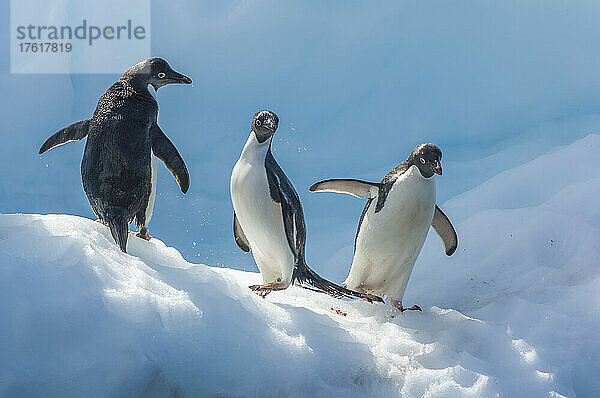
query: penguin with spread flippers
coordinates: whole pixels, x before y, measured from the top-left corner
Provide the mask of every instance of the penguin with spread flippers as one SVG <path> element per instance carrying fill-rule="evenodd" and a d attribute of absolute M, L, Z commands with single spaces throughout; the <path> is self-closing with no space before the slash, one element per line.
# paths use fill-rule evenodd
<path fill-rule="evenodd" d="M 302 285 L 310 285 L 313 289 L 338 297 L 359 297 L 369 301 L 382 301 L 378 297 L 344 288 L 322 278 L 307 266 L 305 259 L 305 245 L 306 235 L 303 211 L 297 192 L 271 153 L 271 142 L 279 121 L 277 115 L 270 111 L 265 110 L 255 114 L 252 120 L 250 134 L 239 159 L 232 172 L 230 185 L 231 197 L 234 209 L 234 238 L 239 247 L 246 252 L 251 250 L 265 284 L 249 286 L 253 291 L 264 297 L 272 291 L 285 289 L 296 282 Z"/>
<path fill-rule="evenodd" d="M 443 175 L 440 163 L 442 155 L 441 151 L 435 144 L 427 143 L 416 146 L 406 160 L 387 174 L 380 183 L 375 183 L 351 179 L 335 179 L 318 182 L 308 189 L 312 192 L 324 191 L 344 193 L 368 200 L 362 213 L 356 234 L 354 255 L 349 275 L 343 284 L 346 288 L 376 295 L 384 295 L 390 303 L 401 311 L 408 310 L 422 310 L 416 305 L 406 309 L 402 305 L 402 299 L 415 262 L 420 252 L 431 224 L 442 239 L 448 256 L 454 253 L 458 244 L 457 235 L 450 221 L 436 204 L 435 175 Z"/>
<path fill-rule="evenodd" d="M 87 139 L 81 166 L 83 186 L 93 211 L 101 222 L 109 226 L 112 236 L 122 251 L 126 252 L 128 233 L 128 223 L 134 220 L 140 229 L 138 236 L 149 240 L 147 225 L 152 212 L 156 189 L 156 170 L 154 156 L 162 160 L 175 177 L 182 192 L 186 193 L 189 187 L 189 176 L 185 163 L 175 147 L 157 124 L 158 104 L 152 93 L 167 84 L 192 84 L 191 79 L 173 70 L 166 61 L 160 58 L 151 58 L 143 61 L 132 67 L 100 97 L 96 110 L 91 118 L 72 124 L 48 138 L 39 151 L 40 155 L 52 148 L 70 141 Z"/>

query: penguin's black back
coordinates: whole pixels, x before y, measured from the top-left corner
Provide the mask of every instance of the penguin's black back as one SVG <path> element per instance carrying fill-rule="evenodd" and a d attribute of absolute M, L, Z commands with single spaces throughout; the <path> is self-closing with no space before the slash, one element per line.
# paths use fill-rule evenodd
<path fill-rule="evenodd" d="M 129 222 L 135 217 L 138 224 L 144 223 L 144 215 L 151 191 L 151 146 L 149 134 L 150 128 L 157 118 L 158 106 L 155 100 L 146 89 L 136 91 L 127 80 L 121 79 L 111 86 L 101 97 L 90 123 L 88 136 L 81 167 L 83 186 L 92 208 L 101 220 L 108 222 L 107 218 L 119 208 L 120 217 L 126 216 Z"/>

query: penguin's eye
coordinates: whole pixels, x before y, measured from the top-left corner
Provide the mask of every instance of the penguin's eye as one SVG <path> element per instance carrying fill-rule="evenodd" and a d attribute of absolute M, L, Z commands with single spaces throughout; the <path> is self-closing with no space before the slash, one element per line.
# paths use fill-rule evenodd
<path fill-rule="evenodd" d="M 257 119 L 255 123 L 257 127 L 258 126 L 261 126 L 262 123 L 260 119 Z"/>
<path fill-rule="evenodd" d="M 421 157 L 420 160 L 421 163 L 424 164 L 426 163 L 424 162 L 426 162 L 424 158 Z"/>
<path fill-rule="evenodd" d="M 157 77 L 161 79 L 165 77 L 167 75 L 163 72 L 159 72 L 157 75 Z"/>

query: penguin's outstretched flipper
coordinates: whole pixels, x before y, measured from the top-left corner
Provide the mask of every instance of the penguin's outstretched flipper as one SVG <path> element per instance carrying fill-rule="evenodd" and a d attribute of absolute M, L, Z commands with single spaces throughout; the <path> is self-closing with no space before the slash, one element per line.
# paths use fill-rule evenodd
<path fill-rule="evenodd" d="M 88 135 L 89 125 L 89 118 L 72 124 L 62 129 L 47 139 L 41 147 L 38 154 L 42 154 L 50 149 L 64 144 L 68 142 L 73 141 L 81 140 Z"/>
<path fill-rule="evenodd" d="M 128 235 L 128 226 L 127 211 L 126 209 L 114 206 L 108 206 L 103 213 L 103 220 L 109 227 L 113 238 L 120 248 L 122 252 L 127 253 L 126 247 Z"/>
<path fill-rule="evenodd" d="M 331 179 L 318 182 L 312 185 L 309 189 L 310 192 L 318 192 L 323 191 L 328 192 L 345 193 L 360 198 L 370 199 L 376 197 L 379 193 L 381 185 L 380 183 L 375 183 L 353 179 Z"/>
<path fill-rule="evenodd" d="M 153 154 L 163 161 L 166 166 L 176 179 L 182 192 L 186 193 L 189 187 L 189 173 L 183 160 L 173 143 L 169 139 L 161 130 L 157 123 L 154 123 L 150 129 L 150 137 Z"/>

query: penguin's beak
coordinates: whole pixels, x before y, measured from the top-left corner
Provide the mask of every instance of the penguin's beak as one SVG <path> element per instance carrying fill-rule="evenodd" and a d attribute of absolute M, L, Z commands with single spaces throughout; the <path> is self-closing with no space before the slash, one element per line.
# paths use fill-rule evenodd
<path fill-rule="evenodd" d="M 188 77 L 175 71 L 171 69 L 169 73 L 168 71 L 167 78 L 167 84 L 191 84 L 192 80 Z"/>
<path fill-rule="evenodd" d="M 439 174 L 437 175 L 442 175 L 442 168 L 439 162 L 440 161 L 435 161 L 435 165 L 434 163 L 433 168 L 434 173 Z"/>
<path fill-rule="evenodd" d="M 192 82 L 192 80 L 188 77 L 184 75 L 174 72 L 173 77 L 173 78 L 177 83 L 186 84 L 191 84 Z"/>

